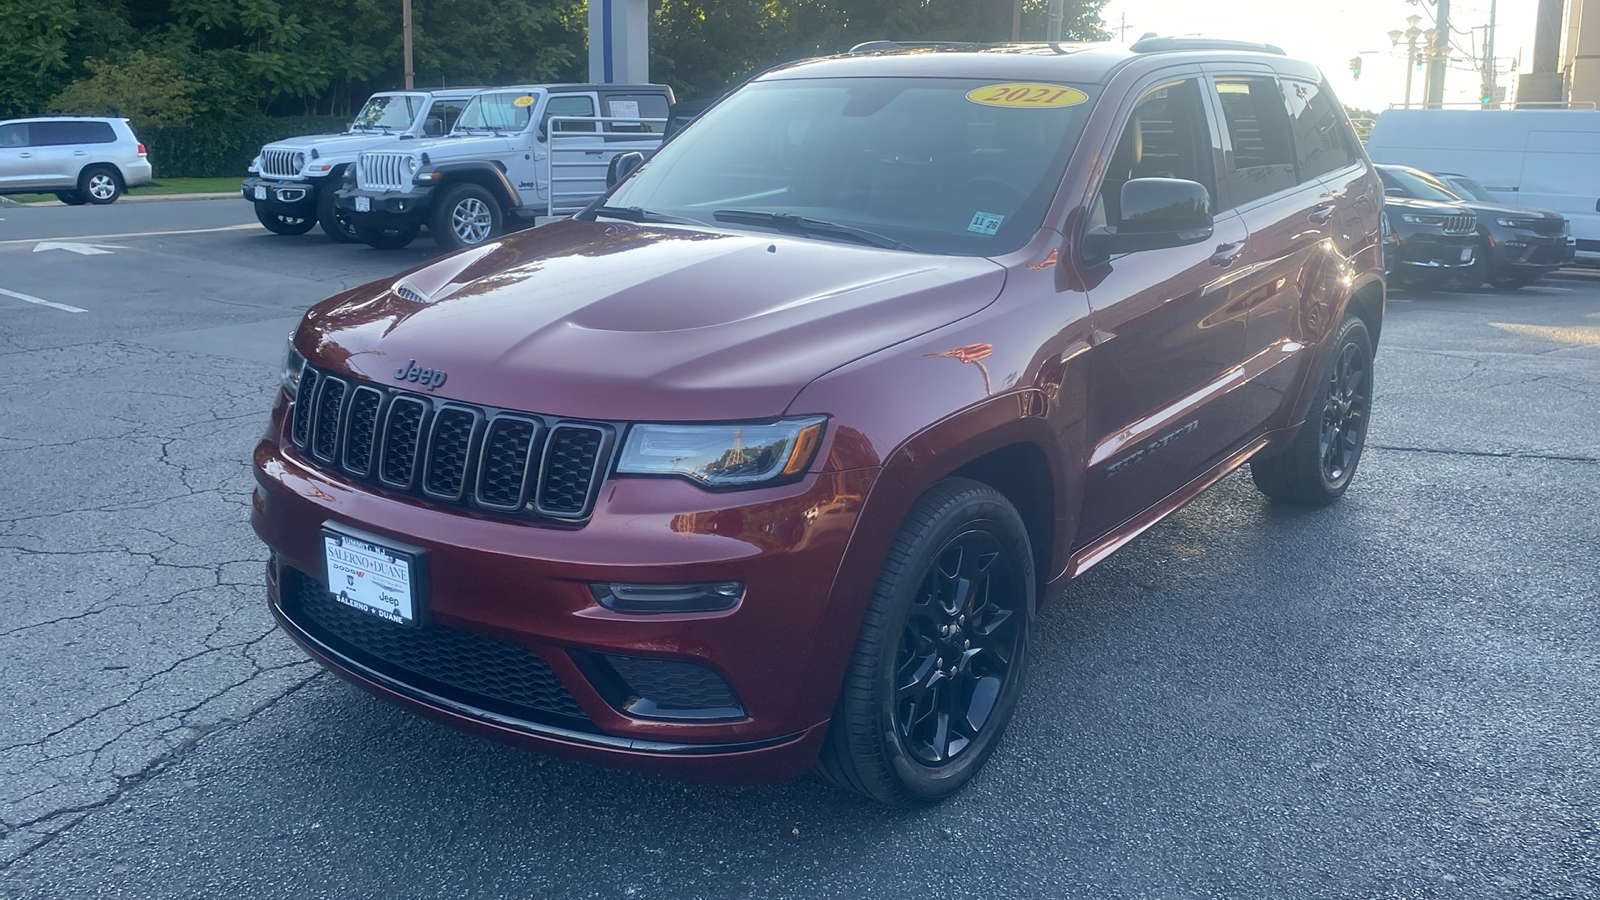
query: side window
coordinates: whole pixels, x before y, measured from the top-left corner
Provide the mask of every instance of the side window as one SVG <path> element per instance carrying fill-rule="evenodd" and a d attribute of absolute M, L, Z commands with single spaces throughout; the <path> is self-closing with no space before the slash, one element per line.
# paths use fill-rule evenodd
<path fill-rule="evenodd" d="M 28 146 L 29 132 L 29 126 L 25 123 L 10 124 L 0 125 L 0 148 L 19 148 Z"/>
<path fill-rule="evenodd" d="M 1302 81 L 1285 79 L 1281 82 L 1288 110 L 1297 158 L 1299 178 L 1306 181 L 1353 164 L 1357 158 L 1352 151 L 1350 134 L 1336 100 L 1325 86 Z"/>
<path fill-rule="evenodd" d="M 91 122 L 52 121 L 34 123 L 31 130 L 31 143 L 35 146 L 58 146 L 82 144 L 110 143 L 115 141 L 115 134 L 108 123 Z"/>
<path fill-rule="evenodd" d="M 607 124 L 607 131 L 619 133 L 664 133 L 665 121 L 650 122 L 646 119 L 666 120 L 669 113 L 669 106 L 665 96 L 657 94 L 608 95 L 604 100 L 606 108 L 606 117 L 623 120 Z"/>
<path fill-rule="evenodd" d="M 1137 102 L 1108 163 L 1094 217 L 1114 226 L 1120 221 L 1121 187 L 1131 179 L 1153 177 L 1176 178 L 1200 182 L 1215 198 L 1213 150 L 1204 112 L 1201 88 L 1198 80 L 1190 79 L 1161 85 L 1145 93 Z"/>
<path fill-rule="evenodd" d="M 568 94 L 550 96 L 544 112 L 544 119 L 546 123 L 553 117 L 563 117 L 576 116 L 593 118 L 596 113 L 593 99 L 587 95 Z M 557 122 L 555 130 L 562 132 L 596 132 L 596 122 L 572 122 Z"/>
<path fill-rule="evenodd" d="M 429 109 L 424 125 L 424 134 L 428 136 L 436 136 L 450 133 L 465 106 L 465 101 L 453 100 L 438 100 L 433 103 Z"/>
<path fill-rule="evenodd" d="M 1269 77 L 1220 77 L 1215 82 L 1229 144 L 1223 189 L 1224 203 L 1230 208 L 1295 186 L 1297 182 L 1287 111 L 1276 79 Z"/>

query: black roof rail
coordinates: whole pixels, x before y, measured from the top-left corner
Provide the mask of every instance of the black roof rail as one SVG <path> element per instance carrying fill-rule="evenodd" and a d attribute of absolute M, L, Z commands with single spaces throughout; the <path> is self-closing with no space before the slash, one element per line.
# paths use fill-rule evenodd
<path fill-rule="evenodd" d="M 1152 33 L 1147 33 L 1129 47 L 1133 53 L 1146 53 L 1207 50 L 1227 50 L 1260 52 L 1283 56 L 1286 52 L 1275 45 L 1240 41 L 1205 38 L 1173 37 L 1159 37 Z"/>
<path fill-rule="evenodd" d="M 861 43 L 851 47 L 848 53 L 858 53 L 879 52 L 913 48 L 949 48 L 954 49 L 974 47 L 979 46 L 977 42 L 947 41 L 905 41 L 875 40 Z"/>

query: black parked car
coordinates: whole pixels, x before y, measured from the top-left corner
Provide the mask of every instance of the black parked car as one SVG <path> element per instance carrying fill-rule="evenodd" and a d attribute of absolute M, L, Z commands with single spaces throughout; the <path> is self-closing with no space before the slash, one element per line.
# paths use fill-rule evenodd
<path fill-rule="evenodd" d="M 1472 180 L 1457 175 L 1449 185 L 1443 179 L 1414 168 L 1381 164 L 1378 169 L 1387 196 L 1456 203 L 1468 208 L 1475 215 L 1477 239 L 1474 267 L 1454 281 L 1456 286 L 1471 288 L 1485 282 L 1499 288 L 1518 289 L 1573 261 L 1576 243 L 1570 239 L 1567 220 L 1556 212 L 1507 206 Z"/>
<path fill-rule="evenodd" d="M 1435 290 L 1460 280 L 1474 268 L 1478 239 L 1474 213 L 1460 204 L 1411 199 L 1386 191 L 1382 220 L 1385 270 L 1391 282 L 1415 291 Z"/>

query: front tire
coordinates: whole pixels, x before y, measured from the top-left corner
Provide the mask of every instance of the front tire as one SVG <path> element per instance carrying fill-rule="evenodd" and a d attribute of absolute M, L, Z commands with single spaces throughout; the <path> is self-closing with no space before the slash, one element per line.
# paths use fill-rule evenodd
<path fill-rule="evenodd" d="M 502 233 L 503 223 L 500 207 L 491 193 L 477 184 L 461 183 L 445 189 L 435 203 L 429 226 L 430 233 L 439 245 L 449 251 L 459 250 L 479 245 Z"/>
<path fill-rule="evenodd" d="M 415 240 L 421 228 L 420 223 L 410 223 L 399 226 L 380 227 L 357 221 L 353 223 L 353 230 L 361 241 L 376 249 L 390 250 L 401 249 L 407 246 Z"/>
<path fill-rule="evenodd" d="M 73 190 L 55 192 L 55 196 L 63 203 L 70 206 L 79 206 L 89 204 L 89 197 L 80 191 Z"/>
<path fill-rule="evenodd" d="M 108 205 L 113 203 L 120 197 L 124 190 L 120 174 L 112 167 L 100 165 L 86 168 L 80 175 L 78 192 L 85 196 L 89 203 L 97 205 Z"/>
<path fill-rule="evenodd" d="M 818 764 L 819 774 L 837 785 L 887 805 L 905 807 L 939 802 L 957 791 L 985 764 L 1009 721 L 1020 694 L 1036 595 L 1032 550 L 1027 531 L 1013 505 L 995 489 L 971 480 L 952 478 L 935 485 L 914 504 L 888 552 L 852 656 Z"/>
<path fill-rule="evenodd" d="M 260 202 L 253 205 L 259 222 L 270 231 L 279 235 L 300 235 L 307 232 L 317 224 L 313 218 L 281 215 L 270 211 Z"/>
<path fill-rule="evenodd" d="M 337 208 L 337 191 L 335 179 L 339 177 L 339 172 L 329 176 L 329 183 L 323 186 L 319 191 L 316 204 L 317 222 L 328 237 L 337 243 L 359 243 L 361 239 L 354 227 L 349 214 Z"/>
<path fill-rule="evenodd" d="M 1273 456 L 1251 461 L 1252 480 L 1263 493 L 1277 501 L 1307 506 L 1329 505 L 1345 493 L 1354 475 L 1364 447 L 1369 422 L 1373 382 L 1373 345 L 1365 324 L 1358 318 L 1346 315 L 1336 334 L 1319 388 L 1299 432 L 1286 450 Z"/>

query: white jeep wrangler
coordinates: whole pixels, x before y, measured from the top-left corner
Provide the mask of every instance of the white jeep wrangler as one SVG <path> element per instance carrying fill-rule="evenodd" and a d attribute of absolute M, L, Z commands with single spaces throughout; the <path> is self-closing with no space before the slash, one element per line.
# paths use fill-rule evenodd
<path fill-rule="evenodd" d="M 485 89 L 470 100 L 448 137 L 364 151 L 346 175 L 336 203 L 339 212 L 348 215 L 358 238 L 374 247 L 390 249 L 408 246 L 425 224 L 437 243 L 448 251 L 474 246 L 506 232 L 534 224 L 535 217 L 568 215 L 581 210 L 607 190 L 607 169 L 613 157 L 631 151 L 650 152 L 662 142 L 673 99 L 672 89 L 662 85 L 567 84 Z"/>
<path fill-rule="evenodd" d="M 345 133 L 295 137 L 266 145 L 248 169 L 254 176 L 242 182 L 242 198 L 253 203 L 260 223 L 275 234 L 301 235 L 319 223 L 328 236 L 339 242 L 358 241 L 347 220 L 335 207 L 334 196 L 345 170 L 361 151 L 396 141 L 438 137 L 447 133 L 478 88 L 458 88 L 429 91 L 382 92 L 371 96 Z"/>

